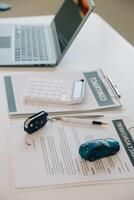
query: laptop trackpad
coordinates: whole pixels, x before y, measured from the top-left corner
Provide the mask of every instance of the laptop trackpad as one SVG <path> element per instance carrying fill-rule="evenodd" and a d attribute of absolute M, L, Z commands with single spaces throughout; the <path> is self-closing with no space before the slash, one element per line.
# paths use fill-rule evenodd
<path fill-rule="evenodd" d="M 10 48 L 11 46 L 11 37 L 9 36 L 0 36 L 0 48 Z"/>

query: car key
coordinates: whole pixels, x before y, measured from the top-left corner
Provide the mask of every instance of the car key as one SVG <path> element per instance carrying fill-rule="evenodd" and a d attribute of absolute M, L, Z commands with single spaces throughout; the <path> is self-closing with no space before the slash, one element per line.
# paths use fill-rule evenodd
<path fill-rule="evenodd" d="M 46 111 L 42 111 L 40 112 L 35 114 L 26 119 L 24 123 L 24 131 L 25 131 L 29 134 L 31 134 L 38 130 L 44 126 L 46 124 L 47 120 L 48 113 L 44 112 Z"/>

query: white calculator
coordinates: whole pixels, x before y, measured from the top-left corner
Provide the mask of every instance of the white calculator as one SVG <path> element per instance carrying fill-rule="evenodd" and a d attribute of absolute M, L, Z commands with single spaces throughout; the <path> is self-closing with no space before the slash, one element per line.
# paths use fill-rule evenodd
<path fill-rule="evenodd" d="M 82 103 L 83 100 L 85 96 L 86 82 L 86 80 L 84 79 L 77 80 L 73 81 L 73 80 L 69 81 L 50 79 L 42 79 L 34 78 L 29 80 L 27 86 L 24 98 L 25 103 L 35 103 L 60 104 L 73 104 Z"/>

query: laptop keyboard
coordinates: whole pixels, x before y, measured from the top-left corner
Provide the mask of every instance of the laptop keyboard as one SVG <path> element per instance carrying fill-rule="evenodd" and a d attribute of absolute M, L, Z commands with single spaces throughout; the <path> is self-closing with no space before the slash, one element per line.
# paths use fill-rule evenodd
<path fill-rule="evenodd" d="M 48 60 L 49 58 L 49 52 L 47 46 L 47 41 L 45 35 L 45 30 L 44 26 L 16 26 L 15 29 L 15 61 L 41 61 Z"/>

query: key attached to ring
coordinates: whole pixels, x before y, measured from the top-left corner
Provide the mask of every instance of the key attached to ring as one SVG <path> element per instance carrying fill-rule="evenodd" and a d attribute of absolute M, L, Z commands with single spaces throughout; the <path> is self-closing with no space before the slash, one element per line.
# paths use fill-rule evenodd
<path fill-rule="evenodd" d="M 48 119 L 47 120 L 48 113 L 44 112 L 46 111 L 42 111 L 36 114 L 31 116 L 25 120 L 24 125 L 24 131 L 28 133 L 28 134 L 32 134 L 41 128 L 46 124 Z"/>

